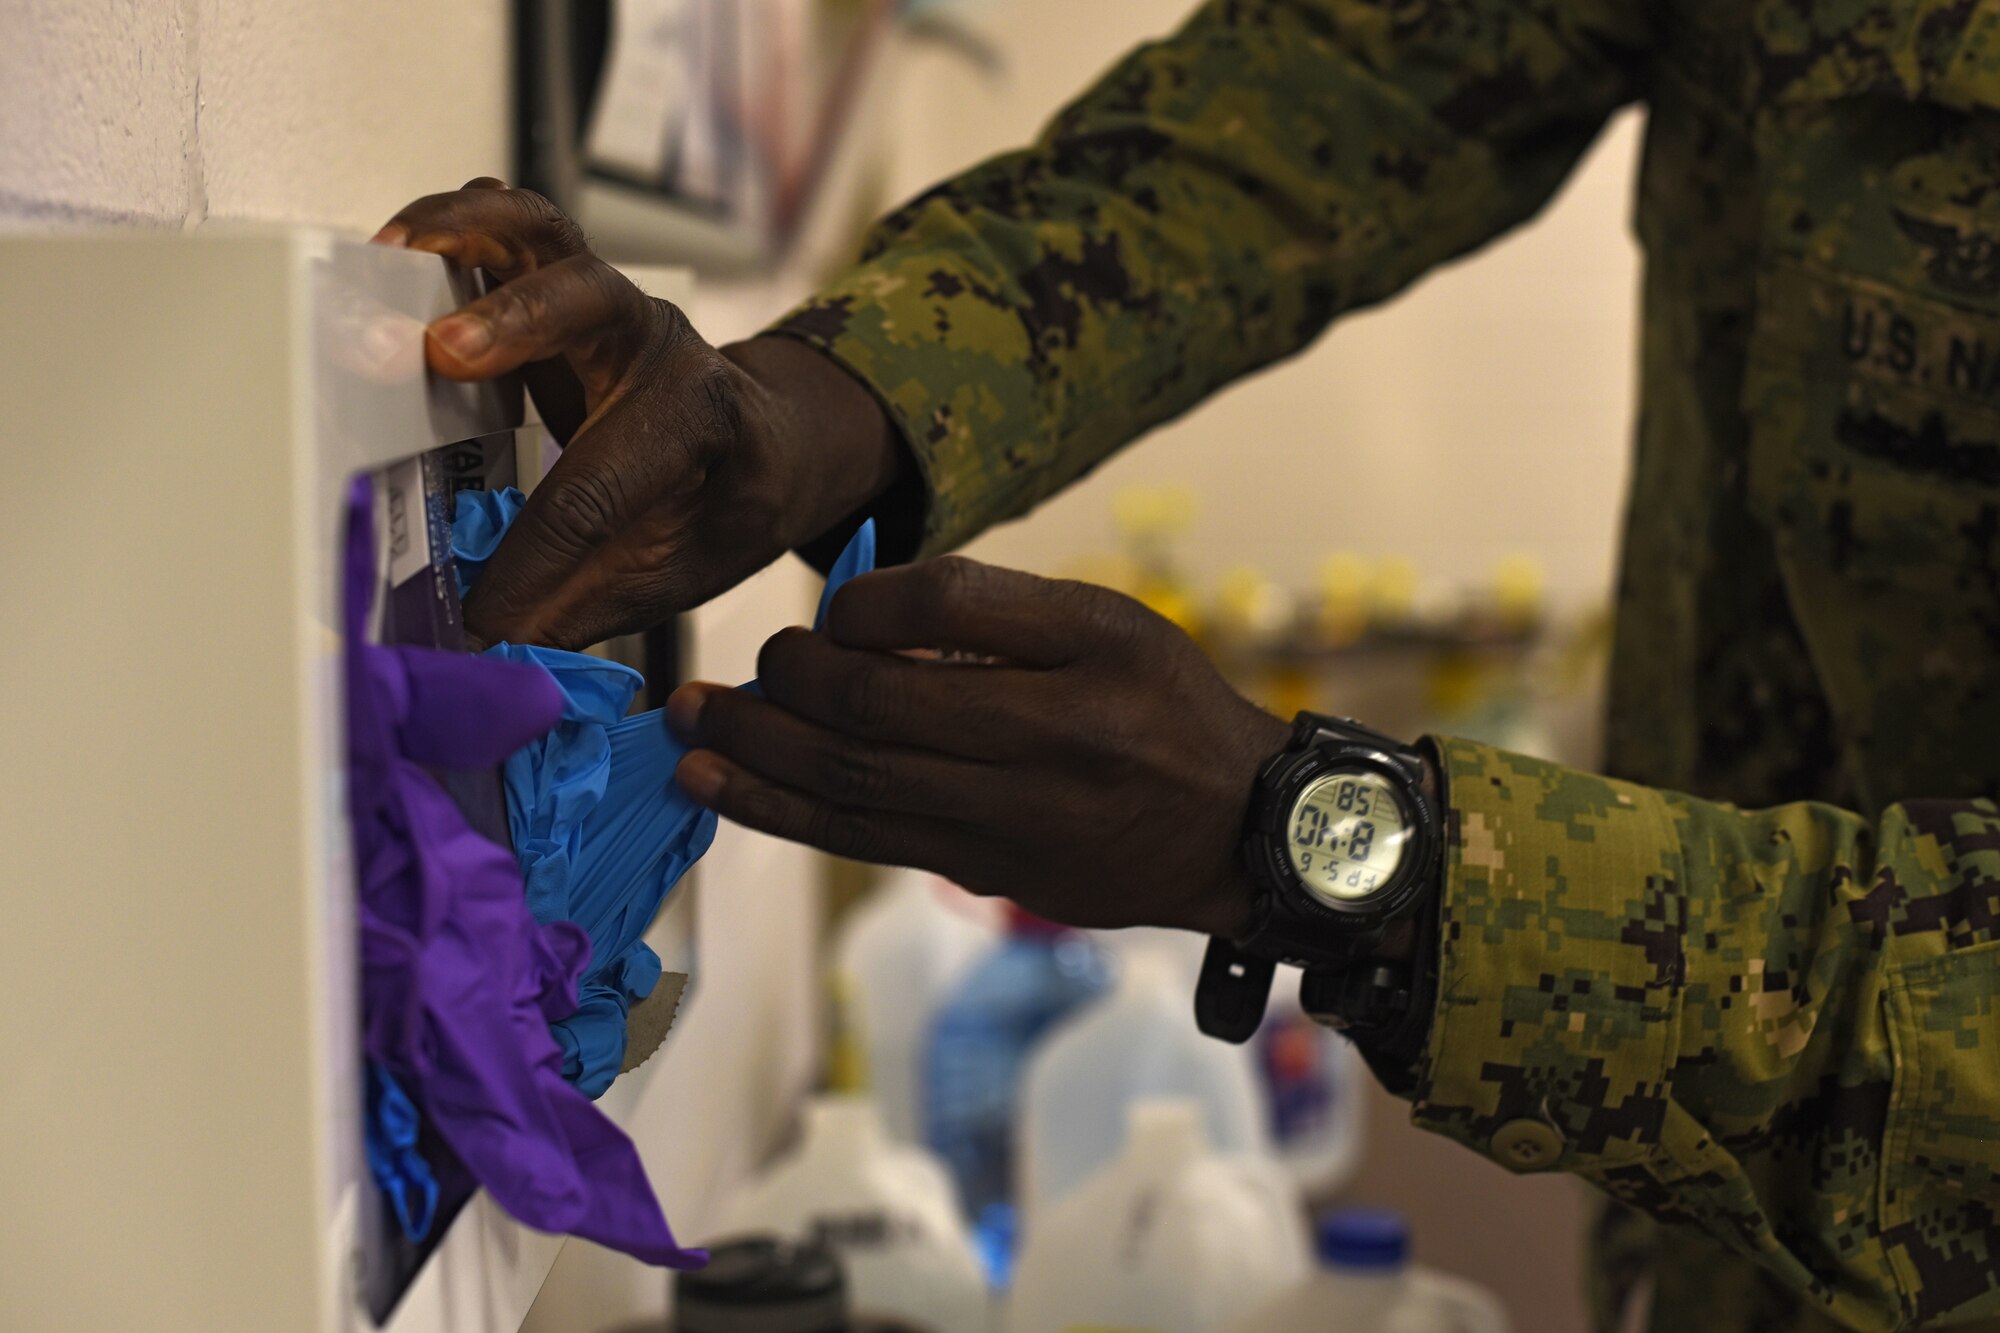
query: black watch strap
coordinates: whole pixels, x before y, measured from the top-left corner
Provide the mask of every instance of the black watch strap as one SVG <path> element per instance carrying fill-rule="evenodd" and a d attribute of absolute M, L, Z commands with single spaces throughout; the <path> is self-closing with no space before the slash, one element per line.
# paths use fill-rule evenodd
<path fill-rule="evenodd" d="M 1301 983 L 1301 1007 L 1314 1020 L 1343 1032 L 1351 1039 L 1392 1092 L 1405 1092 L 1414 1082 L 1417 1064 L 1427 1046 L 1437 1000 L 1439 895 L 1432 894 L 1417 918 L 1413 952 L 1409 961 L 1364 960 L 1349 968 L 1308 970 Z"/>
<path fill-rule="evenodd" d="M 1300 984 L 1300 1005 L 1308 1016 L 1349 1036 L 1394 1091 L 1399 1071 L 1412 1069 L 1427 1043 L 1436 999 L 1434 903 L 1420 922 L 1416 952 L 1408 962 L 1358 959 L 1351 965 L 1307 969 Z M 1196 994 L 1197 1025 L 1204 1034 L 1238 1044 L 1246 1043 L 1262 1025 L 1276 968 L 1275 961 L 1247 953 L 1228 941 L 1212 937 L 1206 953 Z"/>
<path fill-rule="evenodd" d="M 1389 754 L 1414 756 L 1415 752 L 1410 745 L 1349 717 L 1311 714 L 1302 712 L 1295 719 L 1290 749 L 1302 748 L 1325 740 L 1366 743 L 1375 746 Z"/>

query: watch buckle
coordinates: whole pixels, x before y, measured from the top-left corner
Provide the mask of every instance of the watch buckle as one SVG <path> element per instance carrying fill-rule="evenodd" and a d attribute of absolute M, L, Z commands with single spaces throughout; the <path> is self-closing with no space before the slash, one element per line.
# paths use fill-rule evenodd
<path fill-rule="evenodd" d="M 1247 1042 L 1262 1024 L 1275 971 L 1275 962 L 1249 954 L 1228 940 L 1217 937 L 1209 941 L 1196 990 L 1195 1008 L 1198 1027 L 1205 1035 L 1237 1044 Z"/>

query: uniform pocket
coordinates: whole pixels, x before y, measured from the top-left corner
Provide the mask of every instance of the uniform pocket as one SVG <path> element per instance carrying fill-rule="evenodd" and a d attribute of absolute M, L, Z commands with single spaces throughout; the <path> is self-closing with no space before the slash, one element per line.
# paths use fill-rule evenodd
<path fill-rule="evenodd" d="M 2000 736 L 2000 394 L 2000 310 L 1949 301 L 1871 276 L 1784 258 L 1766 262 L 1745 390 L 1750 503 L 1771 531 L 1793 612 L 1840 730 L 1860 804 L 1870 809 L 1915 797 L 1958 797 L 1990 790 L 1994 737 Z"/>
<path fill-rule="evenodd" d="M 1768 262 L 1760 281 L 1759 311 L 1744 399 L 1751 427 L 1750 488 L 1753 502 L 1795 559 L 1829 575 L 1860 584 L 1915 584 L 1941 596 L 2000 571 L 2000 310 L 1948 303 L 1865 275 L 1819 268 L 1802 259 L 1782 258 Z M 2000 246 L 1986 262 L 1994 294 L 2000 298 Z"/>
<path fill-rule="evenodd" d="M 2000 940 L 1904 966 L 1890 977 L 1884 1000 L 1894 1068 L 1892 1098 L 1882 1150 L 1880 1213 L 1884 1246 L 1920 1322 L 1946 1310 L 1963 1317 L 2000 1310 L 2000 1253 L 1991 1253 L 2000 1196 Z"/>

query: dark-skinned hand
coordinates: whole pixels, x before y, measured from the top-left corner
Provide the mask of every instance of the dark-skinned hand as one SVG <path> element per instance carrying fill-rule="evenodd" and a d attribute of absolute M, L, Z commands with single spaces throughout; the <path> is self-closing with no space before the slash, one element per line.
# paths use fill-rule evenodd
<path fill-rule="evenodd" d="M 821 535 L 887 488 L 902 464 L 893 429 L 870 393 L 821 354 L 787 338 L 759 338 L 718 350 L 697 334 L 679 308 L 645 294 L 589 250 L 578 226 L 540 195 L 482 178 L 457 191 L 424 197 L 401 210 L 376 236 L 376 242 L 427 251 L 486 274 L 491 292 L 430 326 L 425 348 L 429 367 L 447 378 L 478 381 L 519 369 L 565 454 L 533 494 L 485 572 L 466 610 L 473 637 L 577 648 L 646 626 L 712 598 L 791 549 Z"/>
<path fill-rule="evenodd" d="M 1090 584 L 1047 580 L 955 557 L 858 576 L 834 597 L 825 634 L 786 629 L 765 643 L 757 666 L 764 697 L 705 683 L 685 685 L 668 701 L 668 722 L 693 749 L 676 776 L 690 796 L 739 824 L 851 858 L 931 869 L 977 892 L 1006 895 L 1046 918 L 1079 926 L 1162 925 L 1235 936 L 1249 924 L 1250 890 L 1236 853 L 1256 770 L 1285 744 L 1288 727 L 1231 690 L 1188 636 L 1133 600 Z"/>

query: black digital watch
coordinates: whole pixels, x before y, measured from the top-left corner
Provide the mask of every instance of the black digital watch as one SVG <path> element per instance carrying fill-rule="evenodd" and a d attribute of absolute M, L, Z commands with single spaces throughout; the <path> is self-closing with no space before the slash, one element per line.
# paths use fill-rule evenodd
<path fill-rule="evenodd" d="M 1260 1026 L 1277 963 L 1302 967 L 1301 1004 L 1309 1016 L 1361 1039 L 1391 1037 L 1412 1020 L 1429 963 L 1427 932 L 1419 930 L 1416 957 L 1393 962 L 1374 956 L 1389 928 L 1429 904 L 1440 880 L 1442 816 L 1426 789 L 1421 753 L 1349 719 L 1300 713 L 1285 749 L 1266 763 L 1258 775 L 1240 847 L 1256 893 L 1251 927 L 1239 940 L 1211 939 L 1197 988 L 1195 1013 L 1202 1032 L 1231 1042 L 1244 1043 Z"/>

